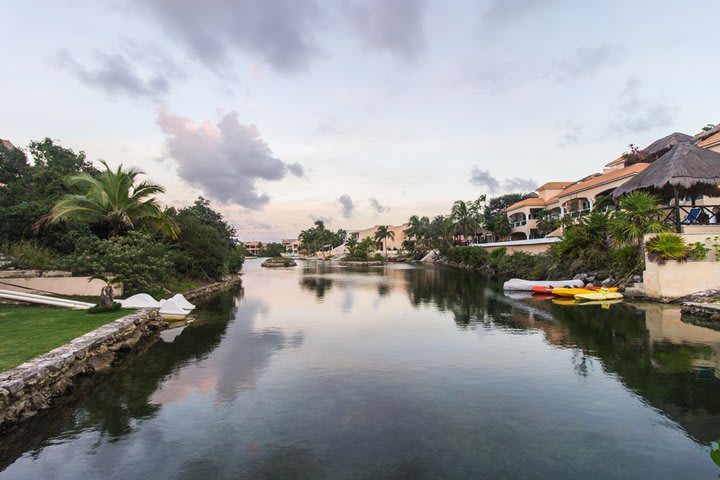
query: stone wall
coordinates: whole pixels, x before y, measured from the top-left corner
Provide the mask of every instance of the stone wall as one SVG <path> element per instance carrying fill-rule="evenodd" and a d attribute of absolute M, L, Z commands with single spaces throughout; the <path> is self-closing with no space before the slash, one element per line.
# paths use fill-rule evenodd
<path fill-rule="evenodd" d="M 188 291 L 183 294 L 188 301 L 200 301 L 228 289 L 234 285 L 241 282 L 241 276 L 238 274 L 226 277 L 223 281 L 205 285 Z"/>
<path fill-rule="evenodd" d="M 684 302 L 681 308 L 682 320 L 686 322 L 705 327 L 715 329 L 720 329 L 720 304 L 691 302 Z"/>
<path fill-rule="evenodd" d="M 0 374 L 0 432 L 22 421 L 34 416 L 39 412 L 50 408 L 64 396 L 72 391 L 82 379 L 108 368 L 126 352 L 131 350 L 142 341 L 153 337 L 153 333 L 165 327 L 165 323 L 160 319 L 156 309 L 141 309 L 79 337 L 67 344 Z"/>

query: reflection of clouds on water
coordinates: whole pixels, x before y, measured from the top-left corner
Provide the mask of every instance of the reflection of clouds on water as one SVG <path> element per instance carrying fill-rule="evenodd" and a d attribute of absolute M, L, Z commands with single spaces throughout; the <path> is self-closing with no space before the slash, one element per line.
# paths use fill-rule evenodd
<path fill-rule="evenodd" d="M 348 313 L 352 311 L 354 300 L 354 296 L 352 286 L 346 285 L 343 289 L 343 297 L 342 301 L 341 308 L 343 312 Z"/>
<path fill-rule="evenodd" d="M 152 397 L 154 403 L 163 403 L 181 400 L 193 393 L 205 396 L 215 392 L 219 402 L 232 402 L 240 391 L 254 388 L 259 378 L 269 365 L 274 355 L 286 348 L 298 348 L 303 345 L 304 337 L 301 332 L 290 335 L 278 328 L 255 329 L 256 320 L 267 315 L 269 311 L 268 304 L 258 300 L 246 300 L 239 305 L 234 318 L 228 326 L 223 342 L 203 361 L 188 365 L 164 381 Z M 193 334 L 191 329 L 187 334 Z"/>

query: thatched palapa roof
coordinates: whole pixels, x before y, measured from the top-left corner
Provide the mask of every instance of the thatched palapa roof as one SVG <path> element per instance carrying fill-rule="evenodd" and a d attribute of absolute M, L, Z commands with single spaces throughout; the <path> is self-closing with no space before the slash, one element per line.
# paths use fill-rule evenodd
<path fill-rule="evenodd" d="M 655 141 L 642 150 L 642 153 L 648 155 L 664 154 L 668 150 L 679 143 L 689 142 L 693 140 L 692 136 L 680 132 L 676 132 Z"/>
<path fill-rule="evenodd" d="M 674 189 L 695 195 L 704 193 L 717 196 L 719 192 L 718 187 L 720 183 L 720 153 L 697 147 L 690 142 L 682 142 L 676 144 L 666 153 L 640 173 L 618 188 L 612 194 L 614 198 L 638 189 L 654 191 L 664 196 L 671 196 Z"/>

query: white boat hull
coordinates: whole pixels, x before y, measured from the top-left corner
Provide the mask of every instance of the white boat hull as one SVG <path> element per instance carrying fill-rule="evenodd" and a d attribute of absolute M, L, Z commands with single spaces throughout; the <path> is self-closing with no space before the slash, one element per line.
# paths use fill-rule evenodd
<path fill-rule="evenodd" d="M 573 288 L 584 287 L 584 282 L 581 280 L 567 280 L 545 281 L 533 281 L 521 279 L 510 279 L 503 284 L 503 289 L 507 291 L 532 291 L 533 287 L 538 286 L 554 288 L 560 288 L 564 287 Z"/>

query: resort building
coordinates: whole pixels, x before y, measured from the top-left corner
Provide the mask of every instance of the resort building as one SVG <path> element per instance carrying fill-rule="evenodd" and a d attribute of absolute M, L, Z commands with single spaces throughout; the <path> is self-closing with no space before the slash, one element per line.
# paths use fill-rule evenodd
<path fill-rule="evenodd" d="M 537 227 L 538 219 L 542 212 L 555 219 L 568 216 L 578 217 L 591 212 L 600 199 L 608 199 L 613 191 L 647 168 L 655 160 L 679 143 L 692 142 L 697 146 L 720 152 L 720 125 L 710 130 L 702 132 L 694 137 L 681 133 L 673 133 L 654 142 L 644 149 L 625 154 L 605 165 L 602 173 L 596 173 L 574 182 L 549 182 L 541 186 L 526 198 L 506 208 L 506 212 L 512 228 L 509 240 L 516 241 L 543 238 Z M 695 199 L 681 199 L 681 204 L 706 205 L 720 205 L 720 199 L 699 197 Z M 557 234 L 553 231 L 550 236 Z"/>
<path fill-rule="evenodd" d="M 508 207 L 506 211 L 512 227 L 510 240 L 534 239 L 542 237 L 537 229 L 537 220 L 540 213 L 544 211 L 552 218 L 561 218 L 567 216 L 577 217 L 590 212 L 593 208 L 598 198 L 610 196 L 612 191 L 649 166 L 649 163 L 638 163 L 628 166 L 616 160 L 607 165 L 604 173 L 594 174 L 574 182 L 548 182 L 537 189 L 537 198 L 527 198 Z"/>
<path fill-rule="evenodd" d="M 710 130 L 702 132 L 694 137 L 694 142 L 695 140 L 697 146 L 701 148 L 706 148 L 713 151 L 720 153 L 720 124 L 719 124 Z"/>
<path fill-rule="evenodd" d="M 285 249 L 287 253 L 294 254 L 298 254 L 300 247 L 300 241 L 297 239 L 282 239 L 281 242 Z"/>
<path fill-rule="evenodd" d="M 388 238 L 385 241 L 387 250 L 402 250 L 402 244 L 407 238 L 404 231 L 410 227 L 408 223 L 397 226 L 387 226 L 390 231 L 394 233 L 394 238 Z M 368 237 L 374 238 L 375 235 L 380 225 L 377 225 L 373 227 L 361 230 L 349 232 L 349 238 L 356 238 L 359 242 Z M 377 242 L 376 249 L 380 251 L 383 249 L 383 242 Z"/>
<path fill-rule="evenodd" d="M 257 256 L 258 253 L 262 247 L 262 242 L 252 241 L 250 242 L 244 242 L 243 244 L 246 251 L 248 255 L 255 256 Z"/>
<path fill-rule="evenodd" d="M 1 145 L 9 150 L 15 149 L 16 148 L 9 140 L 1 139 L 0 140 L 0 145 Z"/>

